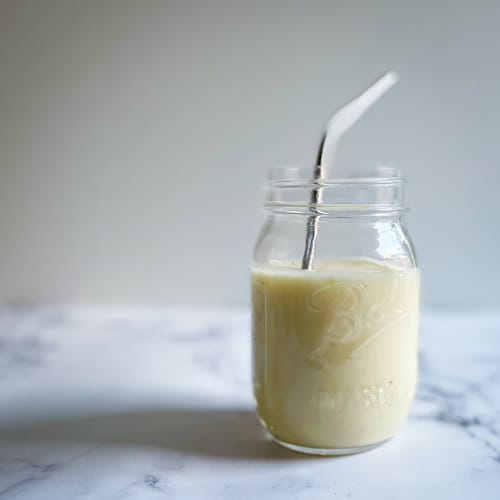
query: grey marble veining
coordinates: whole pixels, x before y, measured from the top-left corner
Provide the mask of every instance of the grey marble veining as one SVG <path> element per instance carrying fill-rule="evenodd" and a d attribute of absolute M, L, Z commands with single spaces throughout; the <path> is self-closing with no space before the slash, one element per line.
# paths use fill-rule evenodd
<path fill-rule="evenodd" d="M 369 453 L 330 459 L 301 456 L 271 444 L 254 417 L 250 379 L 249 315 L 247 310 L 195 308 L 156 309 L 13 307 L 0 309 L 0 499 L 65 499 L 229 498 L 310 499 L 339 498 L 464 498 L 500 499 L 500 311 L 457 312 L 428 311 L 422 314 L 419 387 L 410 418 L 393 441 Z"/>

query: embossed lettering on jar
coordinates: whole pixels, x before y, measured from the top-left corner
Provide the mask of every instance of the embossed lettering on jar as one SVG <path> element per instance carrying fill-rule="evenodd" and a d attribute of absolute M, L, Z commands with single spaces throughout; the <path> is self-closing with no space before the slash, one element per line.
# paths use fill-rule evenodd
<path fill-rule="evenodd" d="M 306 222 L 312 210 L 305 202 L 313 185 L 308 179 L 309 169 L 275 169 L 270 172 L 265 208 L 266 218 L 255 249 L 252 271 L 253 339 L 253 380 L 258 416 L 277 442 L 298 451 L 323 454 L 343 454 L 369 449 L 390 439 L 405 419 L 415 390 L 417 366 L 418 274 L 413 249 L 404 223 L 403 182 L 395 170 L 385 168 L 374 177 L 326 181 L 323 186 L 323 203 L 313 208 L 321 215 L 312 271 L 301 268 Z"/>

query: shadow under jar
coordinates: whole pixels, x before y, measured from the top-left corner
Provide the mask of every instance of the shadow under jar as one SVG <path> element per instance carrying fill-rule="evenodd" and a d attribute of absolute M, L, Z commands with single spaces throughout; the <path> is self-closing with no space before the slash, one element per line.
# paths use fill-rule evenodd
<path fill-rule="evenodd" d="M 314 206 L 307 203 L 313 190 L 319 186 L 310 179 L 311 169 L 279 168 L 270 171 L 266 192 L 265 220 L 255 248 L 252 270 L 252 312 L 253 386 L 259 419 L 279 444 L 301 452 L 328 455 L 340 455 L 368 450 L 390 439 L 407 416 L 416 386 L 419 279 L 413 248 L 404 223 L 403 180 L 395 169 L 380 168 L 375 176 L 321 181 L 322 202 Z M 302 268 L 307 226 L 315 216 L 318 230 L 311 270 Z"/>

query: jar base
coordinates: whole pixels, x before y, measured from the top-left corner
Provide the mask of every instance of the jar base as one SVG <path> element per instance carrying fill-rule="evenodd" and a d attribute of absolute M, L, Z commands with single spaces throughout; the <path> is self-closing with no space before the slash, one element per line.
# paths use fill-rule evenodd
<path fill-rule="evenodd" d="M 307 447 L 285 442 L 280 440 L 273 436 L 272 439 L 281 446 L 296 452 L 309 455 L 330 456 L 339 456 L 355 454 L 366 452 L 378 447 L 393 439 L 391 438 L 372 444 L 349 448 L 319 448 Z"/>

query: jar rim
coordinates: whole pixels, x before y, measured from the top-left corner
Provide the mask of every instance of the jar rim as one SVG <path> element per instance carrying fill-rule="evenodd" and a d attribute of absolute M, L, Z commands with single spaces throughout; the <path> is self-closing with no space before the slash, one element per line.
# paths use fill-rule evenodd
<path fill-rule="evenodd" d="M 314 172 L 317 167 L 278 166 L 269 168 L 267 179 L 270 184 L 275 185 L 286 184 L 288 187 L 291 184 L 303 185 L 309 183 L 314 185 L 327 186 L 357 184 L 368 184 L 383 185 L 404 183 L 404 179 L 399 168 L 387 166 L 380 166 L 370 170 L 358 170 L 356 174 L 345 177 L 327 177 L 318 182 L 313 178 Z"/>
<path fill-rule="evenodd" d="M 382 166 L 370 171 L 357 170 L 356 174 L 347 177 L 314 179 L 314 167 L 290 167 L 274 167 L 269 169 L 266 193 L 265 207 L 272 210 L 282 210 L 291 212 L 322 213 L 354 212 L 360 214 L 400 213 L 409 209 L 404 203 L 403 189 L 405 184 L 399 168 Z M 311 195 L 314 191 L 321 191 L 321 196 L 316 196 L 313 203 Z"/>

